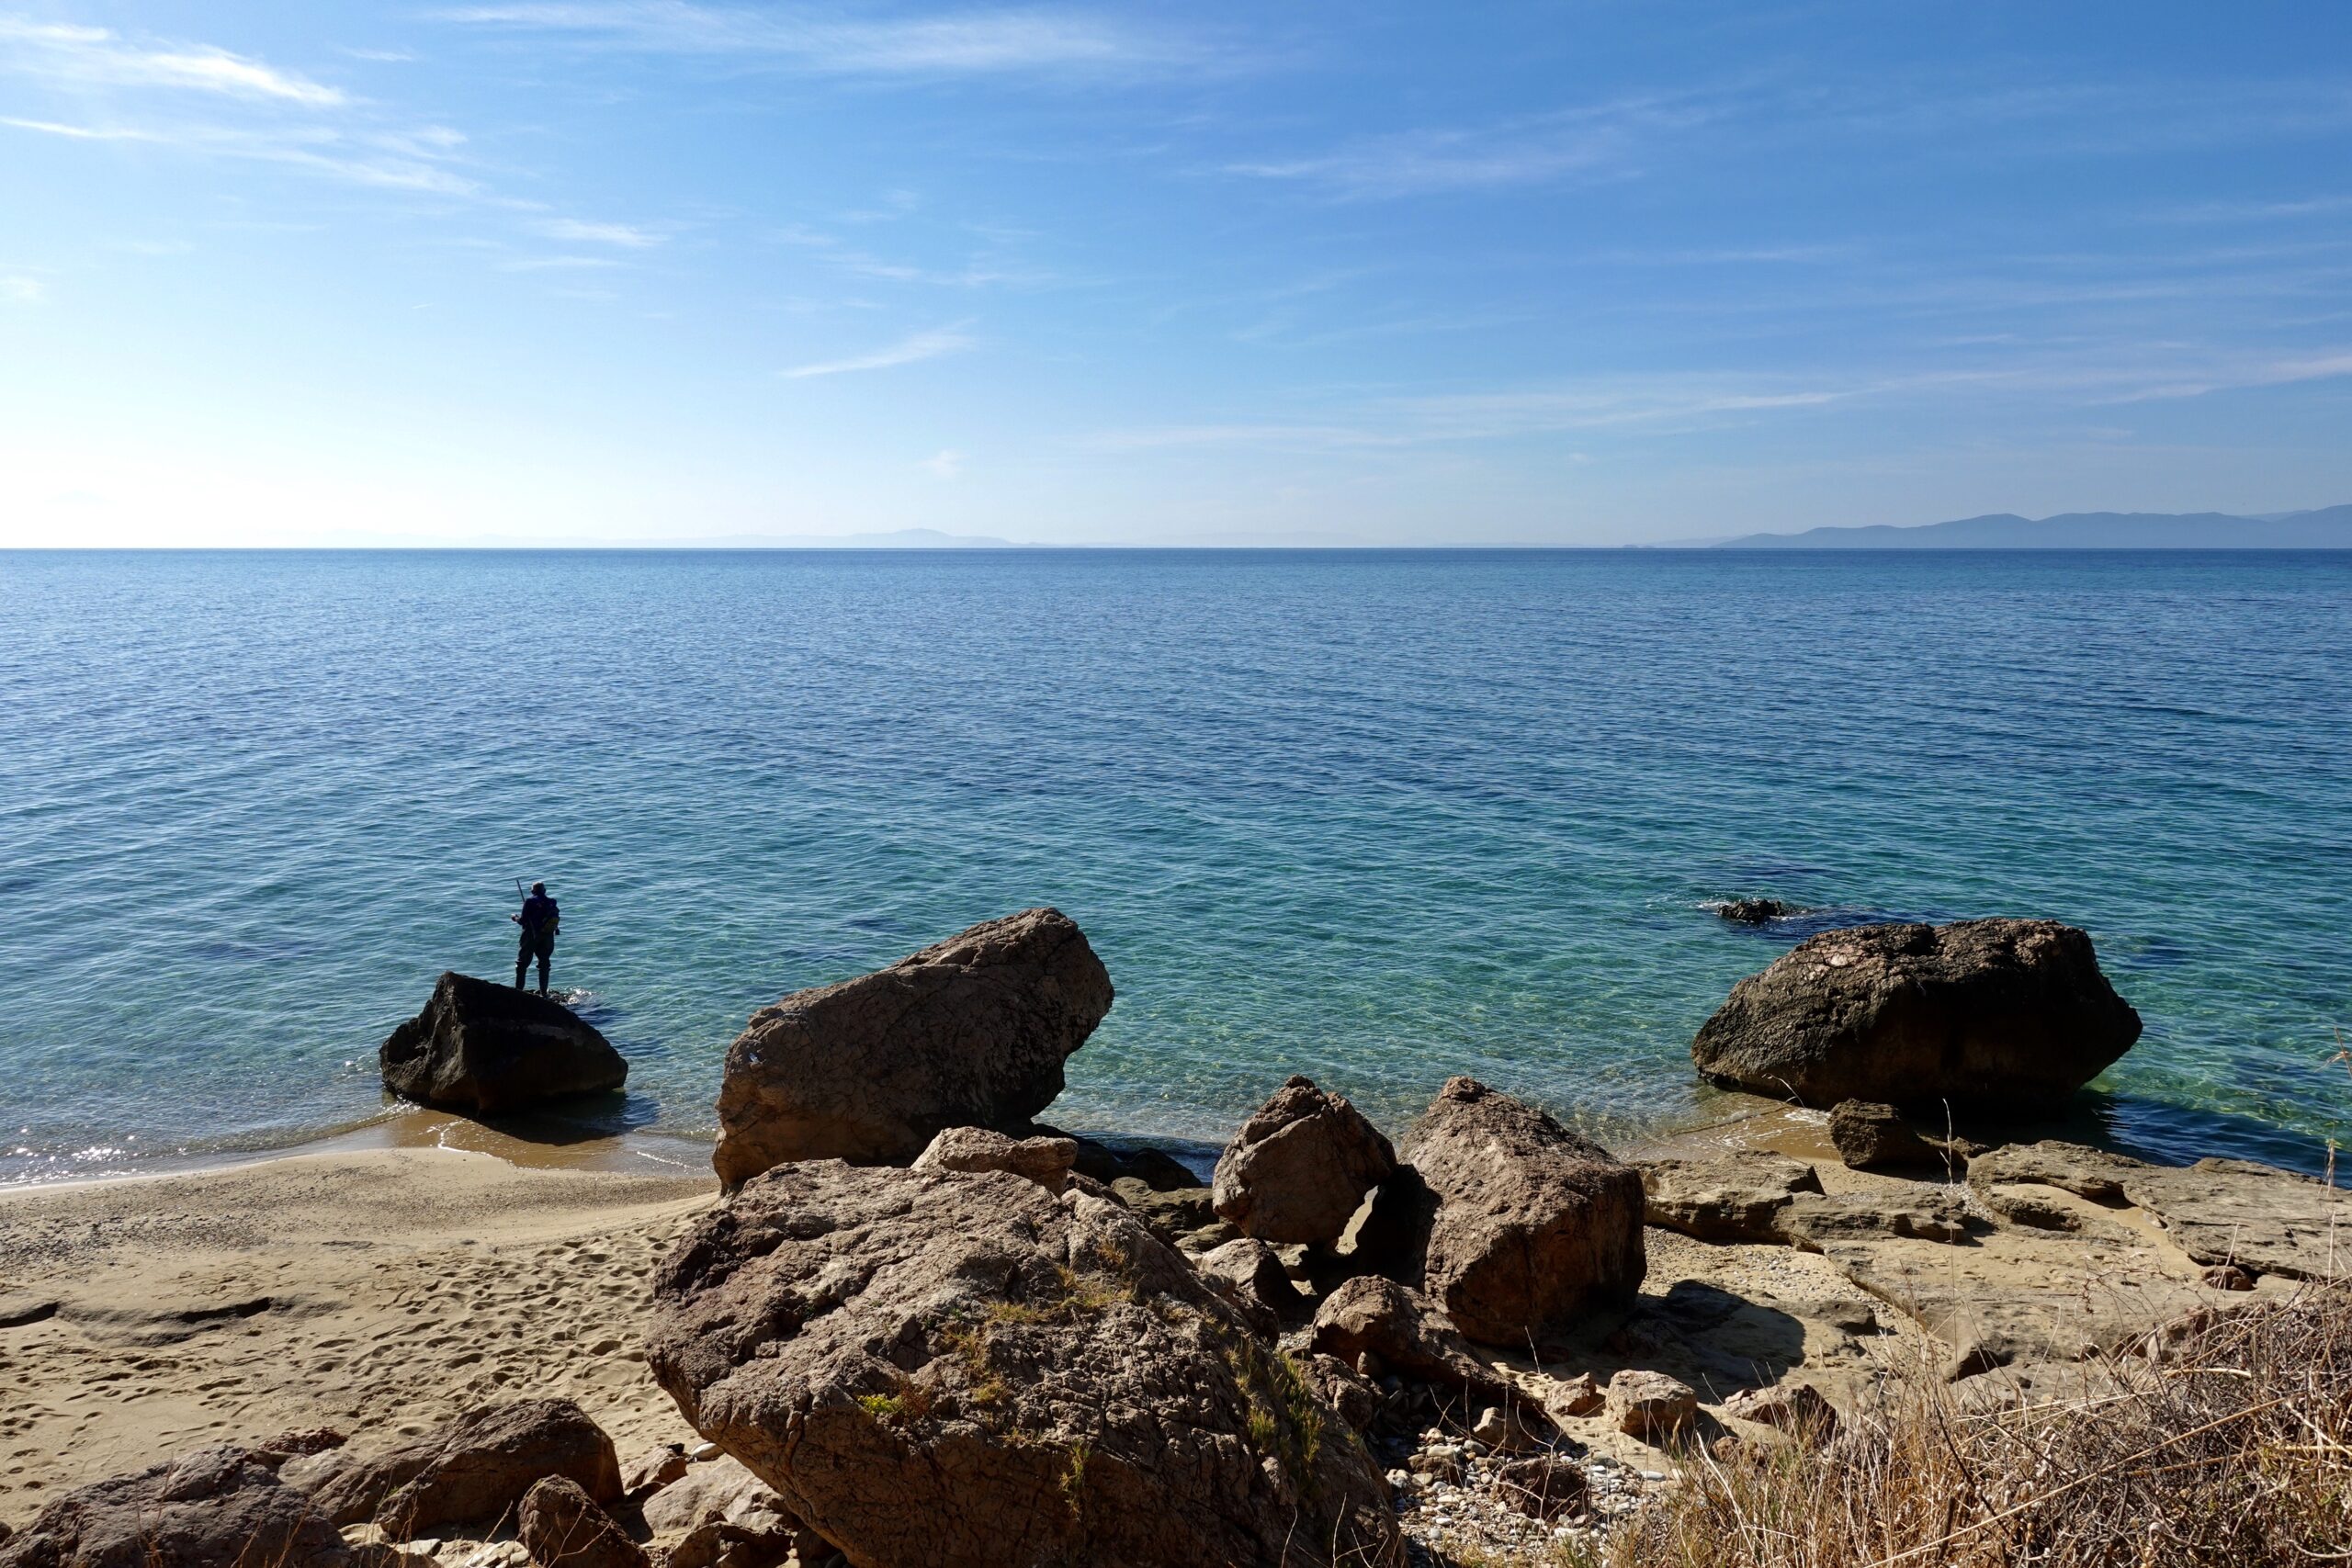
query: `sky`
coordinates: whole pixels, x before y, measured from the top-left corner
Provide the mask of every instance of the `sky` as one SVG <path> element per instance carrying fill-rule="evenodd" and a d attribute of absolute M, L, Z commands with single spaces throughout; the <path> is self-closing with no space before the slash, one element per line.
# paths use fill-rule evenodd
<path fill-rule="evenodd" d="M 1556 4 L 816 5 L 630 0 L 433 4 L 0 4 L 0 546 L 472 540 L 676 540 L 932 530 L 1046 544 L 1623 544 L 2016 511 L 2281 511 L 2352 502 L 2352 5 L 1580 0 Z"/>

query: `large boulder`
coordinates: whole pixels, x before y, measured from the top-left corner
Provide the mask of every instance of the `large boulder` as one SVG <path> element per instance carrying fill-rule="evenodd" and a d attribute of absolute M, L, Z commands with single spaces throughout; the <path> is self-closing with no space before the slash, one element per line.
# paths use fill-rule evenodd
<path fill-rule="evenodd" d="M 1717 1083 L 1823 1107 L 1850 1099 L 1902 1106 L 1939 1102 L 2010 1111 L 2064 1100 L 2121 1056 L 2139 1037 L 2141 1019 L 2105 979 L 2086 933 L 2054 921 L 1992 918 L 1946 925 L 1887 924 L 1828 931 L 1802 942 L 1760 973 L 1742 980 L 1692 1042 L 1698 1071 Z"/>
<path fill-rule="evenodd" d="M 567 1399 L 535 1399 L 480 1407 L 463 1413 L 412 1442 L 386 1452 L 363 1456 L 344 1449 L 306 1462 L 313 1468 L 287 1467 L 287 1479 L 304 1486 L 331 1522 L 338 1527 L 372 1520 L 394 1540 L 406 1539 L 444 1524 L 494 1518 L 518 1505 L 535 1483 L 552 1475 L 570 1479 L 600 1506 L 619 1500 L 624 1487 L 611 1438 L 575 1404 Z"/>
<path fill-rule="evenodd" d="M 1320 1089 L 1306 1077 L 1294 1075 L 1243 1126 L 1220 1157 L 1212 1179 L 1216 1212 L 1250 1236 L 1274 1245 L 1301 1244 L 1326 1247 L 1338 1240 L 1366 1193 L 1393 1174 L 1397 1162 L 1391 1143 L 1344 1098 Z"/>
<path fill-rule="evenodd" d="M 342 1537 L 302 1493 L 281 1483 L 269 1459 L 232 1444 L 192 1451 L 138 1473 L 118 1476 L 78 1489 L 47 1505 L 21 1532 L 0 1542 L 0 1568 L 346 1568 L 353 1557 Z"/>
<path fill-rule="evenodd" d="M 713 1164 L 729 1190 L 786 1161 L 839 1158 L 867 1164 L 907 1164 L 944 1129 L 963 1124 L 1020 1133 L 1064 1088 L 1064 1065 L 1106 1014 L 1114 997 L 1109 976 L 1077 925 L 1054 908 L 1035 908 L 978 925 L 871 975 L 797 993 L 755 1014 L 729 1051 L 718 1104 L 720 1136 Z"/>
<path fill-rule="evenodd" d="M 1239 1311 L 1124 1208 L 1076 1187 L 1057 1196 L 1010 1172 L 910 1171 L 814 1160 L 778 1167 L 751 1180 L 684 1237 L 657 1273 L 649 1365 L 691 1424 L 778 1492 L 788 1508 L 859 1565 L 922 1562 L 940 1568 L 1027 1568 L 1041 1562 L 1175 1568 L 1203 1562 L 1399 1565 L 1403 1550 L 1378 1470 L 1288 1358 L 1259 1343 Z"/>
<path fill-rule="evenodd" d="M 1323 1299 L 1317 1308 L 1311 1334 L 1312 1348 L 1354 1367 L 1369 1353 L 1379 1366 L 1412 1381 L 1459 1393 L 1474 1406 L 1513 1406 L 1523 1404 L 1510 1382 L 1476 1356 L 1444 1313 L 1425 1295 L 1383 1277 L 1365 1275 L 1348 1280 Z"/>
<path fill-rule="evenodd" d="M 383 1085 L 396 1095 L 428 1105 L 480 1115 L 499 1113 L 549 1100 L 617 1090 L 627 1082 L 628 1064 L 601 1033 L 560 1003 L 519 989 L 446 971 L 423 1011 L 393 1031 L 379 1050 Z"/>
<path fill-rule="evenodd" d="M 1555 1337 L 1590 1308 L 1631 1303 L 1645 1272 L 1644 1186 L 1639 1173 L 1540 1111 L 1470 1078 L 1449 1078 L 1408 1137 L 1405 1153 L 1428 1196 L 1419 1251 L 1421 1287 L 1473 1341 L 1517 1348 Z"/>

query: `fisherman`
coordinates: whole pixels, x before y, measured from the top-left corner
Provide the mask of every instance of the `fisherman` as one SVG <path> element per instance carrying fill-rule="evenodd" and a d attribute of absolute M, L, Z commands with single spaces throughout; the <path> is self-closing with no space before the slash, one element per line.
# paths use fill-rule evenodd
<path fill-rule="evenodd" d="M 556 900 L 548 896 L 544 883 L 534 882 L 519 913 L 510 917 L 520 928 L 514 985 L 518 990 L 524 988 L 526 967 L 536 956 L 538 975 L 538 995 L 548 995 L 550 961 L 560 923 L 560 913 Z"/>

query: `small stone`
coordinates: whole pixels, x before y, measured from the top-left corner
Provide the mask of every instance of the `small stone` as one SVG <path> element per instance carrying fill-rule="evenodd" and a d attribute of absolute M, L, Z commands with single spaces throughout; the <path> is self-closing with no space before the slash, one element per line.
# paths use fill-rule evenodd
<path fill-rule="evenodd" d="M 721 1457 L 723 1451 L 717 1443 L 706 1441 L 695 1446 L 690 1451 L 690 1460 L 695 1462 L 706 1462 L 717 1460 Z"/>
<path fill-rule="evenodd" d="M 1544 1392 L 1544 1404 L 1555 1418 L 1569 1418 L 1588 1416 L 1599 1413 L 1606 1405 L 1606 1394 L 1589 1372 L 1566 1380 L 1555 1381 Z"/>
<path fill-rule="evenodd" d="M 2251 1291 L 2255 1285 L 2255 1277 L 2249 1270 L 2235 1265 L 2221 1265 L 2207 1270 L 2200 1278 L 2207 1287 L 2219 1291 L 2233 1292 Z"/>
<path fill-rule="evenodd" d="M 1606 1401 L 1611 1422 L 1618 1430 L 1646 1440 L 1669 1436 L 1686 1427 L 1698 1415 L 1698 1395 L 1690 1386 L 1664 1373 L 1629 1369 L 1617 1373 L 1608 1384 Z"/>
<path fill-rule="evenodd" d="M 622 1481 L 624 1492 L 633 1496 L 654 1492 L 684 1477 L 687 1472 L 689 1461 L 682 1447 L 675 1444 L 662 1444 L 647 1450 L 624 1468 Z"/>
<path fill-rule="evenodd" d="M 1827 1399 L 1810 1384 L 1784 1384 L 1745 1390 L 1724 1402 L 1722 1408 L 1725 1415 L 1755 1422 L 1813 1441 L 1824 1440 L 1835 1434 L 1838 1416 Z"/>

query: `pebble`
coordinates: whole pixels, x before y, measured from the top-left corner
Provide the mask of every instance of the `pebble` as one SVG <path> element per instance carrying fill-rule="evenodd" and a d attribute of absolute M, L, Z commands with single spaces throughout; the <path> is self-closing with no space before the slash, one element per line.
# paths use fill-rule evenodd
<path fill-rule="evenodd" d="M 721 1457 L 723 1451 L 718 1445 L 714 1442 L 706 1441 L 697 1445 L 690 1450 L 690 1457 L 694 1461 L 700 1462 L 714 1461 Z"/>

